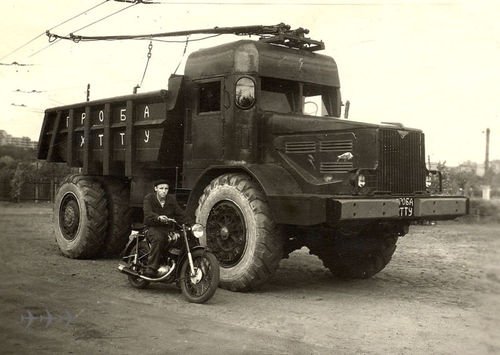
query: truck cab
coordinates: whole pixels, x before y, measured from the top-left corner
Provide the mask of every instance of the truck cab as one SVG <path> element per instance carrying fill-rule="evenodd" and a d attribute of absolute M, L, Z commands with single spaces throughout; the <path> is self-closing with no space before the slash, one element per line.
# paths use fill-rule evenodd
<path fill-rule="evenodd" d="M 188 186 L 193 186 L 200 169 L 225 161 L 243 162 L 250 164 L 262 162 L 263 147 L 260 141 L 265 133 L 262 125 L 265 113 L 278 113 L 290 115 L 303 115 L 305 107 L 312 106 L 316 115 L 334 116 L 339 117 L 341 106 L 338 74 L 336 65 L 332 58 L 307 51 L 293 51 L 266 43 L 247 40 L 243 40 L 195 52 L 187 60 L 184 78 L 186 93 L 192 99 L 188 100 L 186 122 L 190 129 L 185 146 L 185 181 Z"/>

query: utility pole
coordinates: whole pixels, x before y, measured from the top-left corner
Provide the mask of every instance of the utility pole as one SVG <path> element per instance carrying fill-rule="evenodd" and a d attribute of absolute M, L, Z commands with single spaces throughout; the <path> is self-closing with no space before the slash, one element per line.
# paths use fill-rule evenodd
<path fill-rule="evenodd" d="M 483 199 L 488 200 L 490 200 L 490 196 L 491 188 L 490 183 L 491 185 L 491 176 L 489 172 L 489 148 L 490 130 L 488 127 L 486 130 L 486 150 L 485 154 L 484 173 L 484 182 L 482 194 L 483 195 Z"/>
<path fill-rule="evenodd" d="M 489 148 L 490 134 L 490 130 L 488 127 L 486 130 L 486 143 L 485 162 L 484 166 L 485 172 L 485 177 L 488 177 L 489 167 Z"/>

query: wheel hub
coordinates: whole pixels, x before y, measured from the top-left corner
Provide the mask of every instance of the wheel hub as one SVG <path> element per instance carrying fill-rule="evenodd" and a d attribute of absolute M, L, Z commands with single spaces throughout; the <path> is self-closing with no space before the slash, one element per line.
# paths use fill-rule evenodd
<path fill-rule="evenodd" d="M 78 203 L 75 196 L 71 194 L 69 194 L 64 197 L 62 202 L 60 206 L 59 221 L 60 227 L 63 235 L 65 239 L 70 240 L 74 240 L 76 237 L 79 225 L 80 217 L 80 211 Z"/>
<path fill-rule="evenodd" d="M 227 227 L 225 226 L 223 227 L 222 227 L 220 231 L 220 235 L 223 240 L 227 240 L 227 239 L 229 236 L 229 231 Z"/>
<path fill-rule="evenodd" d="M 190 279 L 192 284 L 197 284 L 201 281 L 203 277 L 203 273 L 201 269 L 199 268 L 195 268 L 195 274 L 193 275 L 191 275 Z"/>
<path fill-rule="evenodd" d="M 231 267 L 238 263 L 243 255 L 246 245 L 246 230 L 244 218 L 238 206 L 231 201 L 221 201 L 213 207 L 208 217 L 207 224 L 207 245 L 214 253 L 223 267 Z"/>

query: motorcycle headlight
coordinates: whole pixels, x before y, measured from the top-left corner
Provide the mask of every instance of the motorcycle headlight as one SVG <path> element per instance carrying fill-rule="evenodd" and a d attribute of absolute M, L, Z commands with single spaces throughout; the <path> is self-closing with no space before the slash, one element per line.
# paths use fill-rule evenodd
<path fill-rule="evenodd" d="M 191 228 L 191 230 L 193 234 L 193 236 L 199 239 L 203 237 L 204 234 L 204 230 L 202 225 L 200 224 L 194 224 Z"/>

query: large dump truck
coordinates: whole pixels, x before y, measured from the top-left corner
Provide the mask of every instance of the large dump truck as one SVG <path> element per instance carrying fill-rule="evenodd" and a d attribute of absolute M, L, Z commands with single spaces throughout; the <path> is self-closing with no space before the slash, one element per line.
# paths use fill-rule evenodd
<path fill-rule="evenodd" d="M 143 196 L 152 190 L 152 181 L 158 178 L 168 178 L 172 189 L 192 217 L 206 228 L 206 245 L 216 254 L 221 266 L 221 287 L 240 292 L 256 288 L 272 276 L 282 258 L 294 250 L 306 246 L 339 278 L 368 278 L 382 270 L 389 262 L 395 250 L 398 238 L 404 236 L 414 221 L 452 219 L 468 213 L 468 199 L 458 196 L 444 196 L 439 193 L 439 182 L 425 166 L 424 132 L 397 124 L 369 124 L 341 118 L 342 103 L 337 65 L 331 57 L 317 53 L 325 45 L 304 36 L 305 30 L 293 31 L 287 27 L 258 40 L 245 39 L 196 51 L 188 57 L 183 75 L 172 75 L 168 82 L 168 90 L 117 97 L 46 109 L 39 142 L 38 158 L 80 168 L 81 174 L 68 176 L 61 184 L 55 198 L 54 223 L 56 240 L 63 254 L 71 258 L 90 258 L 117 253 L 126 243 L 132 221 L 141 221 Z"/>

